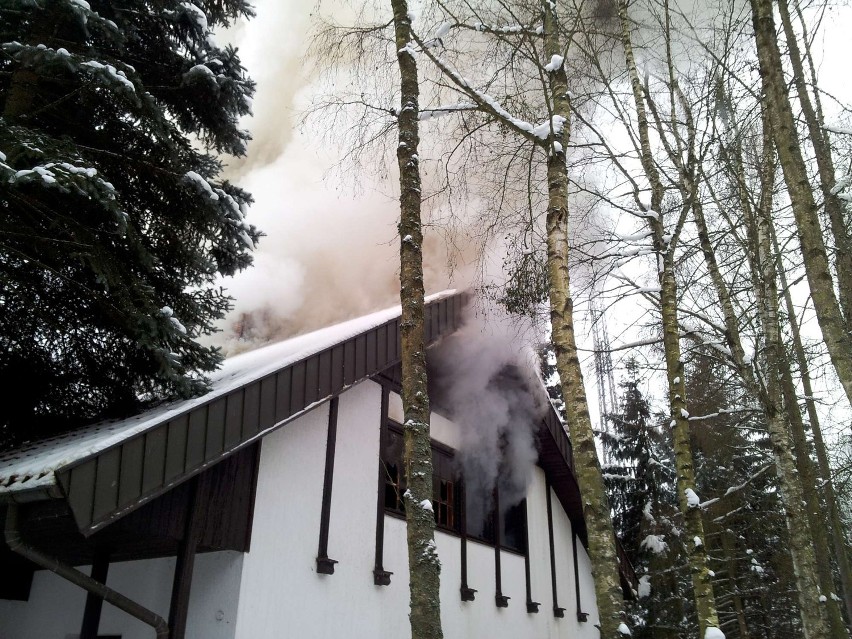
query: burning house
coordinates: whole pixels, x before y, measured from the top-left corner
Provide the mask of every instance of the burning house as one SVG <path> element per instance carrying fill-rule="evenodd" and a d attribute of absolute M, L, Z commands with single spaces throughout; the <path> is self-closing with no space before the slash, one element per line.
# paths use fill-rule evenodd
<path fill-rule="evenodd" d="M 408 637 L 408 574 L 404 517 L 398 309 L 391 309 L 232 357 L 214 377 L 212 390 L 205 396 L 168 405 L 129 419 L 103 423 L 0 455 L 0 516 L 5 523 L 5 543 L 0 550 L 0 639 L 192 637 L 202 639 L 294 637 Z M 494 480 L 478 478 L 466 416 L 449 404 L 459 403 L 459 385 L 437 373 L 432 416 L 435 536 L 442 567 L 441 593 L 444 636 L 450 639 L 466 637 L 597 637 L 596 608 L 579 491 L 573 474 L 571 444 L 541 385 L 524 383 L 518 371 L 504 368 L 494 386 L 511 408 L 524 404 L 523 397 L 538 395 L 534 418 L 504 410 L 511 420 L 529 420 L 530 465 L 522 481 L 498 462 Z M 450 292 L 430 298 L 427 308 L 427 343 L 435 345 L 459 330 L 465 295 Z M 513 450 L 514 429 L 499 431 L 497 457 Z M 478 394 L 475 385 L 461 390 L 468 396 Z"/>

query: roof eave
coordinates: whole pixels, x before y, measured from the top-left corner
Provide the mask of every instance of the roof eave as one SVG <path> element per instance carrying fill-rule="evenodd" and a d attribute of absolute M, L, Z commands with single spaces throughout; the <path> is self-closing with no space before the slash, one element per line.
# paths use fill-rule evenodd
<path fill-rule="evenodd" d="M 0 491 L 0 504 L 23 504 L 54 499 L 61 499 L 65 496 L 56 481 L 55 477 L 51 472 L 51 478 L 50 482 L 42 481 L 38 486 L 28 487 L 17 487 L 13 490 L 4 490 Z"/>
<path fill-rule="evenodd" d="M 80 532 L 87 536 L 276 429 L 348 388 L 377 374 L 400 359 L 399 316 L 284 366 L 280 369 L 180 413 L 170 414 L 146 430 L 116 444 L 53 470 L 56 495 L 67 500 Z M 427 343 L 432 343 L 457 329 L 461 322 L 461 312 L 470 295 L 462 291 L 427 302 L 425 312 Z"/>

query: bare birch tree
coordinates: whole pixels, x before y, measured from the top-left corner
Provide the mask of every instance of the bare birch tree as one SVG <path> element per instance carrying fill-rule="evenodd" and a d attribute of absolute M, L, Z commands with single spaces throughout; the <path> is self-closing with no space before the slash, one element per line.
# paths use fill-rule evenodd
<path fill-rule="evenodd" d="M 539 161 L 546 164 L 547 203 L 545 223 L 547 289 L 552 337 L 574 453 L 575 469 L 583 499 L 602 638 L 619 637 L 619 627 L 626 629 L 622 622 L 622 599 L 615 542 L 609 506 L 602 477 L 577 349 L 569 268 L 568 222 L 569 212 L 566 152 L 570 138 L 570 92 L 564 62 L 571 44 L 570 23 L 564 23 L 555 3 L 545 0 L 539 3 L 507 3 L 503 5 L 512 21 L 506 25 L 470 24 L 456 18 L 445 3 L 440 3 L 449 18 L 432 39 L 417 35 L 415 39 L 423 53 L 440 72 L 441 79 L 466 101 L 514 137 L 521 144 L 532 144 Z M 492 96 L 478 88 L 440 55 L 441 41 L 454 29 L 474 30 L 504 40 L 514 37 L 519 39 L 518 49 L 526 48 L 526 62 L 531 63 L 538 80 L 522 89 L 536 92 L 543 122 L 536 125 L 514 116 Z"/>
<path fill-rule="evenodd" d="M 391 0 L 396 49 L 400 75 L 401 99 L 398 114 L 399 143 L 397 149 L 400 189 L 400 270 L 402 397 L 404 416 L 404 462 L 407 484 L 405 495 L 408 549 L 411 639 L 442 639 L 440 599 L 440 564 L 434 540 L 435 523 L 431 501 L 433 473 L 429 421 L 430 413 L 426 371 L 423 264 L 422 248 L 423 238 L 421 218 L 421 186 L 418 151 L 419 143 L 419 88 L 417 64 L 414 56 L 410 14 L 406 0 Z"/>
<path fill-rule="evenodd" d="M 654 249 L 658 256 L 658 275 L 664 351 L 666 363 L 670 413 L 674 444 L 678 503 L 684 520 L 686 537 L 692 540 L 689 553 L 689 562 L 700 637 L 713 636 L 714 629 L 718 632 L 719 623 L 710 571 L 708 567 L 705 535 L 699 499 L 695 490 L 695 466 L 691 448 L 684 365 L 680 344 L 681 332 L 678 317 L 678 291 L 674 268 L 674 256 L 681 230 L 687 214 L 696 198 L 695 185 L 696 156 L 694 127 L 690 127 L 687 145 L 688 162 L 683 161 L 679 137 L 676 146 L 679 152 L 670 154 L 678 173 L 677 183 L 681 192 L 681 206 L 673 210 L 677 217 L 670 230 L 665 227 L 663 199 L 665 191 L 651 148 L 646 99 L 652 103 L 643 88 L 636 66 L 631 39 L 631 24 L 628 17 L 628 2 L 622 0 L 619 5 L 622 44 L 636 112 L 640 163 L 651 190 L 650 203 L 644 207 Z M 674 101 L 678 90 L 673 71 L 671 56 L 667 55 L 671 99 L 672 121 L 677 107 Z M 668 6 L 664 2 L 665 43 L 671 47 Z M 658 135 L 664 135 L 658 122 Z"/>
<path fill-rule="evenodd" d="M 411 639 L 441 639 L 440 563 L 434 539 L 433 476 L 425 343 L 422 198 L 421 173 L 419 155 L 420 82 L 411 31 L 412 13 L 406 0 L 392 0 L 358 7 L 353 21 L 357 24 L 345 26 L 319 18 L 311 53 L 329 79 L 329 90 L 320 96 L 306 115 L 307 122 L 321 118 L 326 134 L 345 143 L 341 164 L 356 184 L 363 174 L 388 172 L 389 143 L 396 133 L 395 155 L 399 181 L 400 319 L 404 448 L 403 459 L 406 488 L 403 498 L 406 513 Z M 347 77 L 346 90 L 331 88 L 340 75 Z M 400 101 L 398 106 L 389 104 L 396 95 Z M 387 10 L 392 9 L 392 17 L 387 21 Z M 352 75 L 359 78 L 357 83 L 350 82 Z"/>
<path fill-rule="evenodd" d="M 760 73 L 764 83 L 765 104 L 783 173 L 795 218 L 804 265 L 817 317 L 829 355 L 848 399 L 852 405 L 852 337 L 847 330 L 836 294 L 827 251 L 798 131 L 795 125 L 794 116 L 783 73 L 783 64 L 774 19 L 774 3 L 770 0 L 750 0 L 752 19 Z"/>

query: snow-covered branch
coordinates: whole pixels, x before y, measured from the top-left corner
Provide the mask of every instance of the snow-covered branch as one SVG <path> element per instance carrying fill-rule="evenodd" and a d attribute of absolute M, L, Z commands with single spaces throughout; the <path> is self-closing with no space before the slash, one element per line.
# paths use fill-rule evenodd
<path fill-rule="evenodd" d="M 427 121 L 432 119 L 449 115 L 464 111 L 468 111 L 477 110 L 477 104 L 469 102 L 462 102 L 451 105 L 444 105 L 429 109 L 421 109 L 418 118 L 421 121 Z"/>
<path fill-rule="evenodd" d="M 478 109 L 490 115 L 518 134 L 535 144 L 542 145 L 550 136 L 551 131 L 557 135 L 561 133 L 566 120 L 563 116 L 554 115 L 552 119 L 536 126 L 511 114 L 492 96 L 475 88 L 469 80 L 451 68 L 449 64 L 434 52 L 433 48 L 423 41 L 416 33 L 412 32 L 412 36 L 423 52 L 454 85 L 460 91 L 466 95 L 476 104 Z"/>
<path fill-rule="evenodd" d="M 749 477 L 741 484 L 731 487 L 729 487 L 723 495 L 700 503 L 698 507 L 705 509 L 709 506 L 717 502 L 721 499 L 741 490 L 747 487 L 752 482 L 766 472 L 774 467 L 774 462 L 763 467 Z"/>

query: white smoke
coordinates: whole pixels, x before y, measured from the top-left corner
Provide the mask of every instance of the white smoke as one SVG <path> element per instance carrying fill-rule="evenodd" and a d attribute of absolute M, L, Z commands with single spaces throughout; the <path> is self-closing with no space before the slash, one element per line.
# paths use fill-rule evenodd
<path fill-rule="evenodd" d="M 542 381 L 537 377 L 538 361 L 531 344 L 534 340 L 533 331 L 519 329 L 517 321 L 492 311 L 475 315 L 469 310 L 462 329 L 439 344 L 431 359 L 436 369 L 435 392 L 437 402 L 450 413 L 449 417 L 459 426 L 461 433 L 459 457 L 468 499 L 468 529 L 476 535 L 492 506 L 492 496 L 495 486 L 499 489 L 501 512 L 515 505 L 526 495 L 537 458 L 536 434 L 547 404 L 543 393 L 537 393 Z"/>
<path fill-rule="evenodd" d="M 229 159 L 225 176 L 251 192 L 255 199 L 249 220 L 266 233 L 255 253 L 255 266 L 222 283 L 235 299 L 235 309 L 219 324 L 223 331 L 209 339 L 229 355 L 398 303 L 398 188 L 393 159 L 385 171 L 366 173 L 353 169 L 348 184 L 341 183 L 341 173 L 329 173 L 346 153 L 346 140 L 327 135 L 336 126 L 334 116 L 313 118 L 300 128 L 300 119 L 313 100 L 330 90 L 306 59 L 316 25 L 314 8 L 298 0 L 259 0 L 255 19 L 238 23 L 222 36 L 239 48 L 241 60 L 257 83 L 253 117 L 243 122 L 253 135 L 246 158 Z M 509 239 L 515 218 L 497 223 L 492 212 L 506 199 L 489 179 L 504 179 L 509 197 L 525 203 L 526 170 L 510 178 L 499 161 L 485 178 L 477 177 L 469 189 L 455 189 L 452 199 L 426 198 L 424 214 L 427 221 L 442 220 L 425 229 L 424 264 L 426 293 L 506 280 L 502 262 L 504 244 L 523 251 Z M 362 8 L 346 0 L 330 0 L 322 5 L 341 24 L 355 24 Z M 538 194 L 533 209 L 541 213 L 530 231 L 533 249 L 541 251 L 543 215 L 547 205 Z M 421 150 L 425 196 L 439 171 L 428 164 L 429 149 Z M 487 154 L 470 156 L 468 163 L 485 169 Z M 360 83 L 364 78 L 339 76 L 340 86 Z M 588 216 L 573 215 L 572 229 L 583 227 Z M 431 129 L 423 132 L 423 147 L 441 131 Z M 393 67 L 382 67 L 382 76 L 395 73 Z M 454 217 L 455 228 L 447 228 L 443 222 Z M 489 240 L 488 248 L 482 248 L 483 236 Z M 354 180 L 359 182 L 357 193 L 351 187 Z M 390 140 L 391 160 L 396 142 Z"/>
<path fill-rule="evenodd" d="M 223 331 L 207 339 L 228 355 L 393 305 L 399 300 L 397 219 L 399 215 L 397 178 L 393 170 L 380 174 L 351 175 L 344 185 L 345 171 L 329 172 L 346 150 L 342 140 L 336 145 L 328 140 L 321 117 L 310 120 L 307 127 L 299 124 L 312 99 L 327 89 L 312 75 L 306 57 L 315 18 L 308 5 L 298 0 L 263 0 L 257 3 L 257 17 L 239 22 L 219 37 L 238 47 L 242 62 L 257 85 L 252 117 L 242 123 L 253 135 L 245 158 L 227 158 L 225 176 L 250 192 L 256 201 L 250 208 L 250 221 L 265 233 L 254 255 L 254 266 L 222 282 L 235 301 L 233 311 L 218 325 Z M 450 274 L 449 260 L 461 265 L 476 261 L 463 256 L 472 249 L 461 239 L 448 248 L 445 233 L 426 228 L 424 242 L 424 279 L 428 294 L 450 287 L 467 288 L 473 281 L 463 267 Z M 337 20 L 355 22 L 357 9 L 340 2 L 334 13 Z"/>

